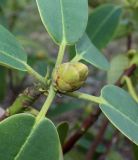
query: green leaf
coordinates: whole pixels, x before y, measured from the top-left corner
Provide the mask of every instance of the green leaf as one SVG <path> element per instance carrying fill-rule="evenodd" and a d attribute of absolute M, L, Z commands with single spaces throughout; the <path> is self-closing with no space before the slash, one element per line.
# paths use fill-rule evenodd
<path fill-rule="evenodd" d="M 122 11 L 121 7 L 111 4 L 106 4 L 97 8 L 90 14 L 87 27 L 87 33 L 93 43 L 100 49 L 105 47 L 112 38 L 118 26 L 120 18 Z"/>
<path fill-rule="evenodd" d="M 27 61 L 27 56 L 24 50 L 21 45 L 17 42 L 16 38 L 6 29 L 2 26 L 0 24 L 0 64 L 4 65 L 5 66 L 20 70 L 22 71 L 26 71 L 26 69 L 24 63 L 28 62 Z"/>
<path fill-rule="evenodd" d="M 83 34 L 85 30 L 87 25 L 88 15 L 88 4 L 87 0 L 77 0 L 36 0 L 41 18 L 43 23 L 50 35 L 53 39 L 55 41 L 59 44 L 64 43 L 69 44 L 73 44 L 78 41 L 78 40 Z"/>
<path fill-rule="evenodd" d="M 78 58 L 79 56 L 81 60 L 82 59 L 98 68 L 105 70 L 108 70 L 109 68 L 109 64 L 105 57 L 101 53 L 92 43 L 89 38 L 85 33 L 84 36 L 80 39 L 76 45 L 76 51 Z"/>
<path fill-rule="evenodd" d="M 50 160 L 61 160 L 61 148 L 59 138 L 55 127 L 52 122 L 48 119 L 46 118 L 42 120 L 38 123 L 39 124 L 35 123 L 35 119 L 36 118 L 31 115 L 25 114 L 18 114 L 20 115 L 15 115 L 7 119 L 0 123 L 0 159 L 3 160 L 45 160 L 43 159 Z"/>
<path fill-rule="evenodd" d="M 100 105 L 100 107 L 103 112 L 112 123 L 117 128 L 126 136 L 133 142 L 138 145 L 138 105 L 131 96 L 127 92 L 120 88 L 112 85 L 108 85 L 102 89 L 102 92 L 101 97 L 104 99 L 103 104 Z"/>
<path fill-rule="evenodd" d="M 107 77 L 107 82 L 111 84 L 114 84 L 120 77 L 126 68 L 127 69 L 129 66 L 129 60 L 127 56 L 125 55 L 124 55 L 121 54 L 116 56 L 111 60 L 110 65 L 110 69 L 108 70 Z"/>
<path fill-rule="evenodd" d="M 63 145 L 66 139 L 68 132 L 69 128 L 69 124 L 66 122 L 60 122 L 62 123 L 58 124 L 57 129 L 59 136 L 61 145 Z"/>

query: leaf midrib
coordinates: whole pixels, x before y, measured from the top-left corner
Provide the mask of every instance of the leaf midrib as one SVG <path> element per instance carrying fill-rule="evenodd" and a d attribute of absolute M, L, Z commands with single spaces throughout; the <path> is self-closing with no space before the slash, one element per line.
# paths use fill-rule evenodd
<path fill-rule="evenodd" d="M 26 64 L 26 61 L 22 60 L 19 59 L 10 55 L 6 52 L 2 50 L 0 50 L 0 53 L 12 59 L 12 60 L 16 60 L 18 62 L 23 64 L 23 66 L 25 62 Z"/>
<path fill-rule="evenodd" d="M 28 142 L 30 138 L 34 132 L 35 129 L 37 128 L 38 124 L 40 124 L 41 121 L 38 123 L 39 122 L 35 121 L 30 131 L 30 132 L 26 138 L 25 142 L 24 142 L 16 155 L 15 154 L 14 160 L 18 160 L 18 159 L 20 155 L 24 149 L 24 148 Z"/>
<path fill-rule="evenodd" d="M 62 36 L 62 43 L 65 43 L 66 41 L 66 36 L 65 25 L 65 21 L 63 9 L 63 1 L 61 0 L 59 0 L 61 8 L 61 21 L 63 29 L 62 27 L 63 30 L 62 33 L 63 38 Z"/>
<path fill-rule="evenodd" d="M 0 42 L 0 46 L 1 45 L 5 47 L 11 48 L 15 53 L 16 51 L 16 49 L 10 45 L 6 44 L 7 43 Z M 24 55 L 25 53 L 21 51 Z M 6 54 L 8 53 L 4 51 Z M 17 55 L 14 55 L 11 57 L 15 56 Z M 20 58 L 24 58 L 26 57 L 22 57 Z M 19 47 L 18 50 L 20 49 Z M 23 61 L 25 61 L 24 59 Z M 20 60 L 20 59 L 19 58 L 19 60 Z"/>
<path fill-rule="evenodd" d="M 117 109 L 111 104 L 104 99 L 105 103 L 105 105 L 109 105 L 112 109 L 119 113 L 127 119 L 132 123 L 134 123 L 134 125 L 138 126 L 137 122 L 136 124 L 135 122 L 136 121 L 134 121 L 127 116 L 121 112 L 119 112 L 121 111 Z"/>
<path fill-rule="evenodd" d="M 117 129 L 118 128 L 119 131 L 123 133 L 129 139 L 133 142 L 138 145 L 138 142 L 130 137 L 129 136 L 127 133 L 125 133 L 125 131 L 124 131 L 119 127 L 113 121 L 111 118 L 109 118 L 109 117 L 104 110 L 103 112 Z M 109 105 L 108 104 L 103 104 L 103 105 L 108 105 L 108 106 L 110 105 L 111 108 L 112 108 L 114 111 L 118 112 L 120 115 L 123 115 L 123 114 L 121 114 L 121 112 L 118 111 L 118 110 L 116 110 L 113 107 L 111 107 L 112 105 L 109 104 Z M 129 119 L 129 121 L 133 124 L 133 121 L 127 117 L 126 119 Z M 138 127 L 138 125 L 134 123 L 134 125 L 135 127 Z M 102 104 L 101 104 L 102 105 Z M 126 116 L 125 116 L 126 117 Z"/>

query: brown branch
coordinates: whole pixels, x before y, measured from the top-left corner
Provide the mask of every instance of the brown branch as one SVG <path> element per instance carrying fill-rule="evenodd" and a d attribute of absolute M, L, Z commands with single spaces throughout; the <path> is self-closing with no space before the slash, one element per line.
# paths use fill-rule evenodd
<path fill-rule="evenodd" d="M 91 113 L 84 121 L 81 126 L 68 140 L 63 146 L 63 152 L 64 154 L 70 150 L 74 145 L 87 131 L 91 126 L 92 125 L 93 125 L 98 118 L 101 112 L 102 111 L 98 108 L 95 112 L 96 113 Z"/>
<path fill-rule="evenodd" d="M 98 158 L 101 160 L 105 160 L 105 158 L 108 154 L 109 153 L 112 146 L 116 143 L 117 143 L 119 136 L 120 132 L 117 130 L 116 129 L 112 136 L 111 140 L 109 142 L 106 146 L 106 150 L 104 154 L 100 156 L 102 157 Z"/>
<path fill-rule="evenodd" d="M 93 141 L 86 155 L 86 160 L 92 160 L 96 149 L 98 145 L 99 145 L 103 138 L 105 132 L 107 128 L 109 123 L 108 119 L 105 119 L 103 122 L 101 127 L 94 141 L 94 143 Z"/>
<path fill-rule="evenodd" d="M 123 72 L 125 73 L 123 73 L 115 84 L 116 86 L 123 87 L 124 84 L 121 82 L 123 76 L 125 76 L 129 77 L 133 74 L 136 69 L 136 64 L 131 65 L 128 69 L 127 69 Z"/>
<path fill-rule="evenodd" d="M 132 34 L 130 34 L 132 33 L 128 34 L 127 39 L 127 51 L 131 49 L 132 45 Z"/>

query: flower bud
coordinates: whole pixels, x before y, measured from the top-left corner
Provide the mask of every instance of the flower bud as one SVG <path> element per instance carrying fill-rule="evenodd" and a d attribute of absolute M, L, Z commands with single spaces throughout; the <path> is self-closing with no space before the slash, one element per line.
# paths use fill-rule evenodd
<path fill-rule="evenodd" d="M 64 63 L 58 66 L 55 71 L 54 74 L 53 78 L 55 87 L 58 91 L 63 93 L 67 92 L 71 92 L 76 90 L 80 88 L 84 83 L 88 75 L 88 68 L 85 64 L 78 62 L 67 62 L 69 63 Z"/>

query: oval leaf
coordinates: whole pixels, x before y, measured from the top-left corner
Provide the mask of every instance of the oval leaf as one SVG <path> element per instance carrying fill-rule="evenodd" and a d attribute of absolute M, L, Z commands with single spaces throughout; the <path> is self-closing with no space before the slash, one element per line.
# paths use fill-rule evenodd
<path fill-rule="evenodd" d="M 25 65 L 22 63 L 26 63 L 27 61 L 27 56 L 24 50 L 21 45 L 17 42 L 16 38 L 6 29 L 2 26 L 0 24 L 0 64 L 16 69 L 23 71 L 26 71 Z"/>
<path fill-rule="evenodd" d="M 98 68 L 105 70 L 108 70 L 109 66 L 109 64 L 105 57 L 101 53 L 92 43 L 87 35 L 86 34 L 77 42 L 76 47 L 76 51 L 78 58 L 79 56 L 81 60 L 82 59 Z"/>
<path fill-rule="evenodd" d="M 41 18 L 44 25 L 51 36 L 58 44 L 64 43 L 67 44 L 74 44 L 83 34 L 86 28 L 88 17 L 88 4 L 87 0 L 77 0 L 36 0 Z"/>
<path fill-rule="evenodd" d="M 127 56 L 128 55 L 123 55 L 121 54 L 116 56 L 111 60 L 110 65 L 110 69 L 108 70 L 107 77 L 107 82 L 111 84 L 114 84 L 120 77 L 124 71 L 124 70 L 128 68 L 129 64 L 129 60 Z"/>
<path fill-rule="evenodd" d="M 112 38 L 118 26 L 121 14 L 122 8 L 118 6 L 110 4 L 105 4 L 107 5 L 102 5 L 102 7 L 100 7 L 96 8 L 92 14 L 90 14 L 87 27 L 87 33 L 93 43 L 100 49 L 105 47 Z"/>
<path fill-rule="evenodd" d="M 102 89 L 102 93 L 101 96 L 104 100 L 104 103 L 99 106 L 107 117 L 113 124 L 117 128 L 126 136 L 132 141 L 136 144 L 138 145 L 138 105 L 128 93 L 122 89 L 118 87 L 112 85 L 108 85 Z"/>
<path fill-rule="evenodd" d="M 50 160 L 61 160 L 61 148 L 59 138 L 55 127 L 52 122 L 48 119 L 43 119 L 40 123 L 36 124 L 35 121 L 35 117 L 32 116 L 27 114 L 18 114 L 20 115 L 15 115 L 7 119 L 0 123 L 0 159 L 3 160 L 28 160 L 26 159 L 33 160 L 45 160 L 43 159 Z"/>

